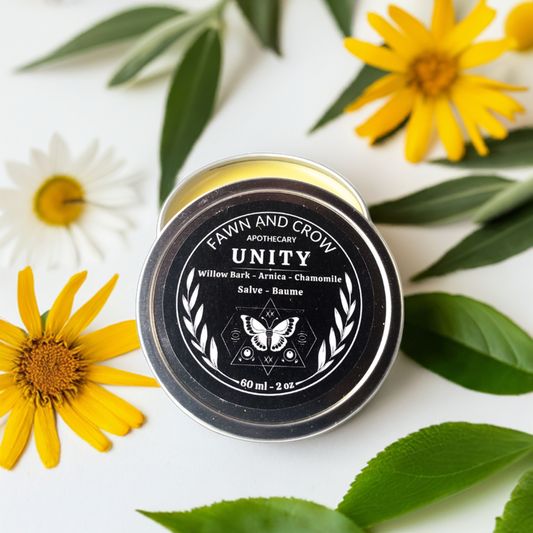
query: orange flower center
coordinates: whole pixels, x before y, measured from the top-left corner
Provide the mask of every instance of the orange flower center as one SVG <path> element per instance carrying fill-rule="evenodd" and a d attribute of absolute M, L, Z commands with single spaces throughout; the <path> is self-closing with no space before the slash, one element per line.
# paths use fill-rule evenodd
<path fill-rule="evenodd" d="M 79 385 L 83 383 L 85 366 L 80 360 L 76 350 L 69 349 L 64 341 L 59 342 L 49 337 L 38 337 L 27 341 L 22 350 L 22 354 L 16 374 L 16 381 L 24 386 L 26 392 L 33 396 L 37 395 L 45 401 L 51 397 L 59 399 L 68 391 L 76 393 Z"/>
<path fill-rule="evenodd" d="M 427 96 L 437 96 L 447 91 L 457 78 L 458 70 L 455 59 L 436 51 L 425 52 L 414 60 L 410 66 L 409 73 L 410 81 L 423 93 Z"/>
<path fill-rule="evenodd" d="M 50 225 L 59 226 L 67 226 L 78 219 L 82 214 L 84 207 L 84 192 L 78 181 L 68 176 L 53 176 L 45 181 L 37 191 L 34 198 L 34 210 L 38 217 L 44 222 Z"/>

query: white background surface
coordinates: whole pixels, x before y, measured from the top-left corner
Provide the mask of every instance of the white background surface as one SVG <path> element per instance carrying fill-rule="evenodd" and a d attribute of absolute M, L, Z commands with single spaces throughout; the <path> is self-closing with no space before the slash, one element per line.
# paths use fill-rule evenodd
<path fill-rule="evenodd" d="M 499 397 L 468 391 L 429 373 L 401 354 L 384 385 L 370 404 L 356 417 L 326 435 L 294 443 L 260 444 L 237 441 L 206 430 L 177 409 L 161 390 L 119 387 L 112 389 L 146 413 L 147 423 L 124 438 L 114 437 L 111 452 L 99 454 L 58 420 L 62 451 L 59 467 L 47 471 L 41 464 L 32 441 L 13 472 L 0 471 L 0 531 L 8 533 L 51 532 L 156 532 L 164 529 L 136 513 L 135 509 L 174 511 L 250 496 L 293 496 L 336 507 L 361 467 L 388 444 L 422 427 L 448 421 L 487 423 L 533 432 L 533 396 Z M 155 235 L 157 213 L 158 145 L 168 78 L 161 76 L 126 89 L 108 90 L 104 87 L 125 48 L 121 46 L 65 64 L 26 74 L 14 74 L 14 68 L 47 52 L 92 23 L 136 2 L 128 0 L 0 0 L 0 160 L 28 161 L 30 147 L 46 149 L 53 131 L 62 134 L 77 154 L 95 137 L 127 161 L 127 170 L 143 174 L 145 203 L 137 212 L 136 226 L 123 250 L 112 250 L 102 264 L 80 266 L 89 269 L 89 278 L 79 295 L 78 306 L 117 272 L 121 275 L 117 288 L 92 329 L 134 317 L 136 283 L 143 261 Z M 351 131 L 372 112 L 371 108 L 343 117 L 312 136 L 305 133 L 351 79 L 361 64 L 343 49 L 341 35 L 320 0 L 285 0 L 282 30 L 283 59 L 262 51 L 234 5 L 228 9 L 223 79 L 216 114 L 179 175 L 183 176 L 217 159 L 247 152 L 280 152 L 311 158 L 344 174 L 370 203 L 388 199 L 464 173 L 423 164 L 412 166 L 403 159 L 403 135 L 374 150 Z M 406 293 L 437 290 L 463 294 L 485 301 L 511 317 L 527 331 L 533 333 L 531 251 L 495 266 L 453 274 L 414 285 L 407 280 L 473 229 L 468 221 L 441 228 L 425 229 L 383 227 L 381 231 L 396 257 Z M 375 528 L 379 532 L 491 532 L 516 481 L 533 463 L 530 458 L 463 494 Z M 533 84 L 533 55 L 509 55 L 484 70 L 504 82 Z M 0 269 L 0 316 L 20 325 L 16 303 L 16 275 L 21 266 Z M 34 264 L 38 300 L 45 311 L 73 271 L 44 271 Z M 358 1 L 353 34 L 378 44 L 379 38 L 369 27 L 364 14 L 370 10 L 386 15 L 387 0 Z M 112 361 L 117 367 L 146 374 L 150 373 L 140 350 Z M 397 0 L 399 4 L 428 23 L 432 5 L 426 0 Z M 502 12 L 483 37 L 500 37 L 505 13 L 515 2 L 494 0 L 489 3 Z M 211 4 L 208 0 L 180 0 L 179 6 L 197 8 Z M 473 0 L 455 0 L 461 17 L 473 7 Z M 533 95 L 521 92 L 517 98 L 533 111 Z M 519 179 L 531 175 L 529 169 L 501 173 Z M 532 111 L 518 118 L 518 125 L 532 124 Z M 7 187 L 10 180 L 1 168 L 0 187 Z M 436 142 L 432 155 L 442 154 Z"/>

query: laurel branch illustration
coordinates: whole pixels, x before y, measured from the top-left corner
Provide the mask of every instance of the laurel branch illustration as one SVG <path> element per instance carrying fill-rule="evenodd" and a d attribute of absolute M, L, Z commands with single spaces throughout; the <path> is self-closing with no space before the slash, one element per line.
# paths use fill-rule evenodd
<path fill-rule="evenodd" d="M 215 370 L 219 370 L 218 365 L 218 349 L 214 337 L 210 338 L 207 324 L 204 323 L 202 328 L 202 322 L 204 310 L 204 305 L 200 304 L 196 309 L 201 284 L 197 283 L 193 289 L 192 287 L 196 268 L 192 268 L 188 275 L 186 282 L 186 295 L 182 295 L 182 302 L 186 315 L 182 318 L 187 329 L 192 336 L 191 344 L 201 353 L 204 361 Z"/>
<path fill-rule="evenodd" d="M 334 312 L 335 327 L 330 328 L 328 340 L 323 340 L 318 355 L 318 365 L 317 374 L 324 371 L 332 365 L 336 356 L 343 351 L 346 345 L 345 341 L 352 330 L 354 326 L 354 320 L 352 319 L 356 306 L 356 300 L 352 298 L 353 288 L 353 284 L 347 273 L 345 273 L 346 294 L 341 287 L 339 290 L 341 307 L 341 311 L 335 307 Z"/>

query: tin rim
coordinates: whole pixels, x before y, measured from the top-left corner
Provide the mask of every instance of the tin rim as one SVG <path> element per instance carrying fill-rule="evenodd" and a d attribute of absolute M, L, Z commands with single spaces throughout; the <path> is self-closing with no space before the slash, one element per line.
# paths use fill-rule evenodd
<path fill-rule="evenodd" d="M 315 170 L 319 171 L 344 185 L 354 196 L 363 210 L 362 214 L 367 220 L 371 220 L 368 208 L 364 199 L 354 185 L 343 176 L 337 172 L 326 166 L 302 157 L 284 154 L 270 153 L 250 153 L 236 156 L 227 157 L 206 165 L 189 175 L 179 182 L 166 199 L 161 208 L 157 223 L 157 230 L 159 235 L 170 221 L 174 215 L 165 223 L 167 213 L 174 200 L 179 194 L 182 187 L 209 171 L 236 163 L 269 161 L 284 162 L 295 164 Z M 234 183 L 241 183 L 253 179 L 266 179 L 270 176 L 257 176 L 259 177 L 242 179 Z M 209 193 L 209 192 L 199 196 L 193 202 Z"/>
<path fill-rule="evenodd" d="M 388 373 L 398 351 L 403 323 L 403 298 L 397 270 L 392 257 L 384 241 L 371 223 L 355 208 L 330 192 L 310 184 L 279 178 L 253 178 L 226 185 L 203 196 L 200 201 L 191 202 L 169 222 L 152 247 L 142 271 L 137 297 L 138 327 L 142 347 L 149 364 L 165 392 L 188 415 L 203 425 L 219 433 L 246 440 L 275 442 L 301 439 L 326 432 L 348 419 L 366 405 L 377 391 Z M 197 225 L 210 216 L 209 212 L 229 203 L 232 199 L 241 198 L 245 195 L 284 194 L 313 201 L 345 220 L 347 225 L 364 236 L 378 265 L 382 283 L 388 295 L 387 333 L 383 333 L 380 343 L 380 352 L 374 356 L 373 366 L 364 379 L 359 379 L 349 392 L 325 409 L 281 422 L 260 424 L 222 412 L 193 393 L 194 384 L 187 383 L 183 375 L 177 376 L 164 359 L 169 347 L 158 335 L 157 317 L 161 316 L 161 307 L 156 294 L 158 281 L 164 268 L 168 250 L 185 231 L 189 227 Z"/>

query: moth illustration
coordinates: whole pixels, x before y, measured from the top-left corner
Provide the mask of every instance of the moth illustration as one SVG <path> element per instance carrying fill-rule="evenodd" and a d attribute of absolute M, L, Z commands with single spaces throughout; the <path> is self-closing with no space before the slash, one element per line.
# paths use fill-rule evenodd
<path fill-rule="evenodd" d="M 269 328 L 258 320 L 247 315 L 241 315 L 245 331 L 251 338 L 252 345 L 259 351 L 270 351 L 277 352 L 282 350 L 287 345 L 287 340 L 295 331 L 297 322 L 299 321 L 299 317 L 293 317 L 283 320 L 273 328 Z"/>

